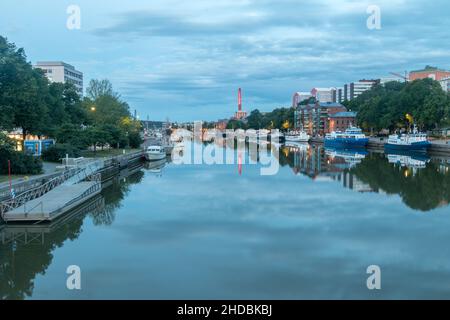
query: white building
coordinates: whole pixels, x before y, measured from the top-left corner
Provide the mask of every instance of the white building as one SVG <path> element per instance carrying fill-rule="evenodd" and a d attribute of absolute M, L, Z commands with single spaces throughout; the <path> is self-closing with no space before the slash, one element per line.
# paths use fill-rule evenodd
<path fill-rule="evenodd" d="M 356 98 L 366 91 L 370 90 L 371 88 L 380 83 L 380 80 L 366 80 L 364 79 L 357 82 L 353 83 L 353 94 L 352 99 Z"/>
<path fill-rule="evenodd" d="M 446 78 L 445 78 L 439 81 L 439 82 L 441 85 L 442 89 L 446 92 L 450 92 L 450 77 Z"/>
<path fill-rule="evenodd" d="M 354 99 L 361 95 L 364 92 L 371 89 L 373 87 L 378 84 L 380 84 L 380 80 L 379 79 L 373 80 L 368 80 L 364 79 L 356 82 L 353 82 L 349 84 L 345 84 L 344 86 L 343 93 L 343 99 L 349 101 Z"/>
<path fill-rule="evenodd" d="M 76 87 L 79 94 L 83 96 L 83 73 L 75 69 L 72 65 L 59 61 L 50 61 L 46 62 L 39 62 L 33 67 L 37 68 L 42 69 L 45 74 L 50 82 L 65 83 L 72 83 Z"/>
<path fill-rule="evenodd" d="M 297 107 L 299 103 L 303 102 L 303 101 L 312 97 L 312 96 L 310 92 L 296 92 L 293 97 L 293 102 L 292 107 Z"/>
<path fill-rule="evenodd" d="M 317 101 L 324 102 L 328 102 L 333 103 L 331 102 L 336 102 L 336 88 L 313 88 L 311 92 L 311 95 L 316 98 Z"/>
<path fill-rule="evenodd" d="M 398 77 L 384 77 L 380 79 L 380 84 L 383 85 L 389 82 L 404 82 L 404 79 L 402 79 Z"/>

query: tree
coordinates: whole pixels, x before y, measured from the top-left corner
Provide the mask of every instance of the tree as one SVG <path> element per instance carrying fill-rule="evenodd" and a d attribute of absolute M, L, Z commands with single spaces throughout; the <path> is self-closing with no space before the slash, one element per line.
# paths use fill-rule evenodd
<path fill-rule="evenodd" d="M 14 126 L 22 129 L 23 141 L 28 134 L 42 135 L 45 130 L 48 109 L 46 103 L 46 98 L 48 94 L 48 82 L 40 70 L 34 69 L 29 69 L 24 75 L 23 81 L 20 92 L 17 93 L 16 99 L 14 102 Z"/>
<path fill-rule="evenodd" d="M 100 80 L 92 79 L 90 82 L 86 92 L 88 98 L 94 101 L 99 98 L 103 96 L 110 96 L 115 98 L 118 100 L 120 99 L 120 95 L 113 90 L 113 87 L 110 81 L 106 79 Z"/>
<path fill-rule="evenodd" d="M 263 116 L 259 110 L 257 109 L 255 110 L 253 110 L 247 118 L 248 127 L 257 130 L 261 128 L 263 123 Z"/>
<path fill-rule="evenodd" d="M 128 142 L 126 138 L 126 132 L 120 127 L 116 125 L 110 124 L 105 124 L 101 126 L 101 130 L 107 133 L 109 138 L 108 143 L 111 147 L 116 148 L 127 146 Z"/>
<path fill-rule="evenodd" d="M 315 97 L 311 97 L 306 99 L 305 99 L 299 103 L 299 105 L 303 105 L 314 104 L 318 101 L 317 100 Z"/>
<path fill-rule="evenodd" d="M 57 142 L 63 144 L 67 144 L 79 149 L 84 149 L 88 147 L 92 142 L 87 138 L 87 133 L 79 127 L 70 123 L 65 123 L 56 130 L 55 135 Z"/>
<path fill-rule="evenodd" d="M 242 121 L 233 119 L 234 120 L 230 120 L 227 124 L 226 129 L 236 130 L 237 129 L 246 129 L 246 125 Z"/>
<path fill-rule="evenodd" d="M 47 113 L 46 99 L 48 94 L 48 82 L 41 70 L 33 69 L 30 63 L 27 62 L 25 53 L 23 49 L 18 49 L 15 45 L 10 43 L 4 38 L 0 36 L 0 126 L 4 129 L 21 128 L 23 133 L 23 139 L 29 133 L 41 135 L 45 126 L 45 122 Z"/>
<path fill-rule="evenodd" d="M 94 147 L 94 153 L 96 150 L 98 145 L 99 146 L 103 148 L 111 139 L 109 133 L 105 131 L 95 127 L 89 127 L 91 128 L 87 128 L 84 132 L 84 136 L 86 140 L 87 144 Z"/>
<path fill-rule="evenodd" d="M 19 83 L 20 75 L 18 72 L 18 68 L 23 68 L 26 63 L 26 58 L 23 49 L 18 49 L 12 44 L 7 41 L 7 39 L 0 36 L 0 129 L 8 130 L 13 128 L 14 112 L 14 98 L 17 91 L 15 84 Z"/>
<path fill-rule="evenodd" d="M 358 112 L 357 121 L 365 130 L 377 130 L 386 129 L 395 130 L 408 128 L 410 125 L 406 115 L 409 114 L 413 116 L 415 123 L 421 128 L 426 130 L 433 129 L 446 124 L 448 120 L 447 115 L 450 108 L 450 102 L 449 95 L 443 91 L 439 83 L 431 79 L 423 79 L 414 81 L 406 84 L 397 82 L 391 82 L 387 83 L 383 86 L 379 85 L 365 92 L 355 99 L 346 103 L 348 108 Z"/>

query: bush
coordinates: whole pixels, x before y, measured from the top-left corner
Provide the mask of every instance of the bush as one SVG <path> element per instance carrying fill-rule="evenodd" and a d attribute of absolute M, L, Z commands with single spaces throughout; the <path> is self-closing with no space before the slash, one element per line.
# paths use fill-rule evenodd
<path fill-rule="evenodd" d="M 42 173 L 42 162 L 40 159 L 30 155 L 25 154 L 21 152 L 17 152 L 12 149 L 8 146 L 2 145 L 4 146 L 0 146 L 0 174 L 8 175 L 8 160 L 12 161 L 11 162 L 11 173 L 16 175 L 17 174 L 38 174 Z"/>
<path fill-rule="evenodd" d="M 139 132 L 133 132 L 129 134 L 129 143 L 131 148 L 135 148 L 136 149 L 140 148 L 143 141 L 141 137 Z"/>
<path fill-rule="evenodd" d="M 60 162 L 62 158 L 65 158 L 67 154 L 71 158 L 81 157 L 80 151 L 79 149 L 68 144 L 57 144 L 53 146 L 52 146 L 47 149 L 42 153 L 42 157 L 45 161 L 54 162 Z"/>

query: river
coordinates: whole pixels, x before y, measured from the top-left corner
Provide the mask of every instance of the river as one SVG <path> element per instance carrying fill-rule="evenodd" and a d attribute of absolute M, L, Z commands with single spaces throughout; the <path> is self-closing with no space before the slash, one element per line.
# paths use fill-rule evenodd
<path fill-rule="evenodd" d="M 275 174 L 261 175 L 263 165 L 261 155 L 246 150 L 240 155 L 238 150 L 223 147 L 224 151 L 232 152 L 237 164 L 181 164 L 172 162 L 130 169 L 106 184 L 101 195 L 59 221 L 42 225 L 0 225 L 0 298 L 5 299 L 377 299 L 450 298 L 450 177 L 448 159 L 333 150 L 326 150 L 321 146 L 293 145 L 270 151 L 279 165 Z M 376 265 L 381 268 L 381 290 L 367 290 L 367 266 Z M 75 264 L 81 269 L 81 290 L 68 290 L 66 268 Z M 198 145 L 203 151 L 208 145 Z"/>

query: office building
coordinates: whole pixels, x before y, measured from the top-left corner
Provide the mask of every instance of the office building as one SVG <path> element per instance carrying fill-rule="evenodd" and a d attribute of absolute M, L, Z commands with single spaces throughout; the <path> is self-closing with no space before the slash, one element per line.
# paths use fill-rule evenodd
<path fill-rule="evenodd" d="M 50 82 L 65 83 L 72 83 L 76 87 L 79 94 L 83 96 L 83 73 L 76 70 L 74 66 L 68 64 L 61 61 L 49 61 L 47 62 L 38 62 L 34 67 L 42 70 Z"/>
<path fill-rule="evenodd" d="M 330 103 L 336 102 L 336 88 L 313 88 L 311 91 L 311 96 L 315 98 L 316 100 L 317 101 L 325 103 L 329 102 Z"/>

